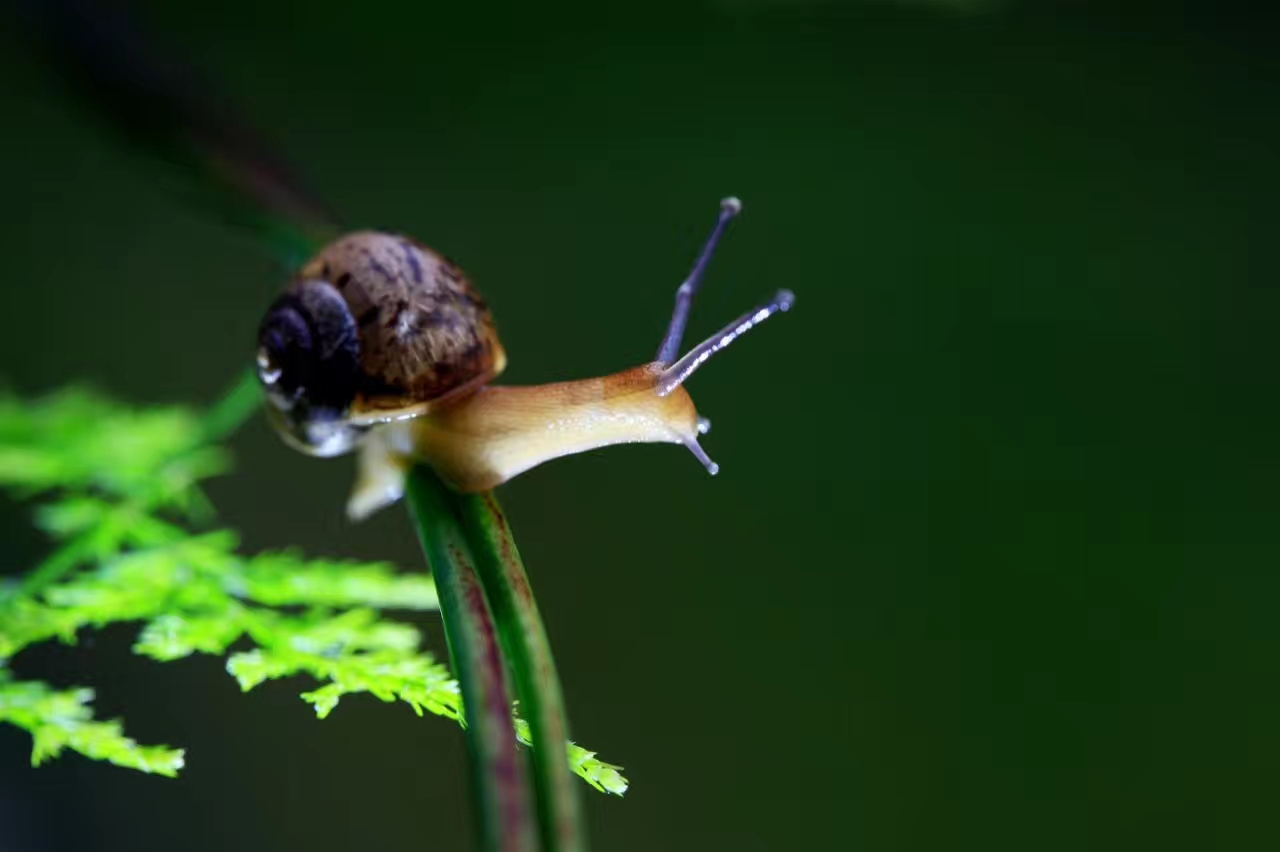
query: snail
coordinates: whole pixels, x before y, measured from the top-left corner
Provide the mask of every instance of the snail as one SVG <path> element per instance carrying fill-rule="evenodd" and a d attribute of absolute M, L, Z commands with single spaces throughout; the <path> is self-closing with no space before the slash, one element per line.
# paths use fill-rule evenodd
<path fill-rule="evenodd" d="M 692 302 L 723 231 L 742 208 L 735 197 L 721 201 L 719 216 L 690 273 L 678 289 L 668 329 L 654 361 L 607 376 L 535 386 L 491 386 L 507 362 L 489 307 L 455 263 L 408 237 L 372 231 L 354 232 L 332 242 L 301 267 L 284 293 L 270 306 L 258 330 L 257 373 L 271 424 L 286 443 L 309 455 L 327 457 L 357 452 L 357 477 L 346 511 L 357 520 L 401 498 L 408 469 L 417 462 L 427 462 L 448 485 L 464 493 L 488 490 L 550 459 L 618 443 L 661 442 L 685 445 L 713 476 L 719 470 L 697 442 L 711 424 L 699 415 L 682 383 L 712 355 L 767 317 L 790 308 L 795 296 L 785 289 L 677 358 Z"/>

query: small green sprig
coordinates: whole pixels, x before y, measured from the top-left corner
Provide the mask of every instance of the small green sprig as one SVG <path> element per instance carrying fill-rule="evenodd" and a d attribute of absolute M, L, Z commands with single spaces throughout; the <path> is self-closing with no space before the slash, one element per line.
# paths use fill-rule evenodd
<path fill-rule="evenodd" d="M 23 577 L 0 586 L 0 719 L 33 734 L 33 764 L 69 750 L 131 768 L 172 776 L 184 765 L 182 749 L 140 745 L 124 735 L 120 722 L 92 719 L 92 689 L 57 690 L 41 682 L 14 679 L 8 660 L 31 645 L 52 640 L 73 643 L 81 631 L 120 622 L 143 622 L 134 652 L 164 662 L 197 653 L 222 655 L 237 641 L 251 646 L 229 655 L 226 667 L 245 691 L 272 679 L 307 673 L 320 684 L 300 696 L 324 719 L 347 694 L 368 693 L 384 701 L 404 701 L 420 715 L 427 712 L 461 721 L 464 713 L 456 680 L 423 647 L 419 629 L 386 616 L 389 610 L 431 611 L 439 607 L 435 584 L 424 574 L 400 574 L 389 564 L 307 559 L 293 551 L 242 555 L 236 534 L 228 530 L 195 531 L 213 518 L 199 483 L 228 469 L 231 458 L 217 442 L 255 398 L 241 386 L 206 418 L 185 407 L 131 408 L 85 390 L 66 390 L 33 402 L 0 395 L 0 486 L 21 498 L 46 498 L 36 511 L 36 523 L 56 544 L 50 556 Z M 596 789 L 621 795 L 628 785 L 617 769 L 577 745 L 568 744 L 569 765 Z M 517 738 L 529 744 L 528 725 L 516 718 Z"/>
<path fill-rule="evenodd" d="M 93 690 L 84 688 L 56 691 L 38 681 L 14 681 L 7 670 L 0 668 L 0 720 L 25 729 L 33 736 L 32 765 L 38 765 L 69 748 L 95 759 L 106 760 L 118 765 L 171 777 L 175 776 L 184 763 L 184 751 L 163 746 L 142 746 L 123 734 L 120 722 L 94 721 L 89 703 L 93 697 Z"/>

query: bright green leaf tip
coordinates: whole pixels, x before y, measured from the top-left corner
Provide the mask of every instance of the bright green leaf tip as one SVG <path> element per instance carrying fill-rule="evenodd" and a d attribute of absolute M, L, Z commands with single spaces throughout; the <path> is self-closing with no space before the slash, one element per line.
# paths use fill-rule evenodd
<path fill-rule="evenodd" d="M 91 689 L 73 689 L 58 691 L 39 681 L 14 681 L 6 670 L 0 668 L 0 720 L 27 730 L 33 736 L 32 765 L 37 766 L 68 748 L 88 757 L 155 774 L 173 777 L 184 764 L 184 751 L 163 746 L 143 746 L 123 734 L 120 723 L 113 721 L 94 721 L 89 704 L 94 696 Z"/>

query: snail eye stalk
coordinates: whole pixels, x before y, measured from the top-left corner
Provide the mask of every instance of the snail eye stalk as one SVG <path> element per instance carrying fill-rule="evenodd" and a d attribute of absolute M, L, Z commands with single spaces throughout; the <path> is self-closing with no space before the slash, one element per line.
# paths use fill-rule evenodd
<path fill-rule="evenodd" d="M 793 306 L 795 296 L 789 289 L 778 290 L 770 300 L 754 308 L 691 349 L 682 357 L 677 358 L 695 295 L 701 287 L 706 269 L 728 225 L 742 210 L 742 204 L 735 196 L 721 200 L 718 218 L 688 276 L 677 290 L 674 310 L 665 336 L 658 350 L 657 363 L 664 368 L 656 387 L 658 397 L 667 397 L 713 355 L 774 314 L 787 311 Z M 685 445 L 712 476 L 719 472 L 719 466 L 709 458 L 694 436 L 685 441 Z M 697 432 L 704 435 L 710 428 L 710 421 L 700 417 Z"/>
<path fill-rule="evenodd" d="M 795 297 L 791 290 L 781 289 L 771 299 L 738 318 L 711 337 L 698 344 L 676 362 L 666 368 L 658 385 L 658 396 L 665 396 L 681 384 L 715 353 L 725 348 L 752 328 L 777 313 L 788 311 L 793 305 Z"/>
<path fill-rule="evenodd" d="M 678 354 L 694 297 L 700 288 L 708 265 L 727 226 L 742 211 L 742 203 L 738 198 L 730 196 L 720 201 L 720 212 L 716 222 L 688 276 L 677 290 L 674 310 L 665 336 L 658 351 L 656 360 L 665 365 L 675 360 Z"/>

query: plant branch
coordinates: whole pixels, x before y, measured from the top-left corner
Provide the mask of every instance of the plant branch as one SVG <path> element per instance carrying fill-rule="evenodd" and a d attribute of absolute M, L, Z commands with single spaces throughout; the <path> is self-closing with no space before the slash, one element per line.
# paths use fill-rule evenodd
<path fill-rule="evenodd" d="M 511 703 L 506 690 L 502 660 L 490 612 L 472 564 L 476 563 L 447 490 L 431 470 L 419 466 L 409 473 L 407 503 L 436 584 L 448 648 L 461 689 L 474 788 L 484 849 L 521 852 L 538 848 L 531 819 L 530 798 L 511 719 Z"/>
<path fill-rule="evenodd" d="M 245 369 L 235 381 L 205 413 L 203 424 L 204 436 L 208 442 L 218 442 L 230 436 L 257 410 L 261 399 L 261 392 L 257 378 L 252 369 Z"/>
<path fill-rule="evenodd" d="M 476 561 L 476 569 L 498 629 L 498 638 L 513 676 L 522 711 L 529 724 L 533 746 L 531 762 L 544 849 L 548 852 L 581 852 L 588 847 L 575 785 L 564 753 L 569 733 L 559 681 L 546 632 L 530 585 L 505 516 L 493 494 L 465 495 L 449 492 L 449 496 L 459 512 Z"/>

